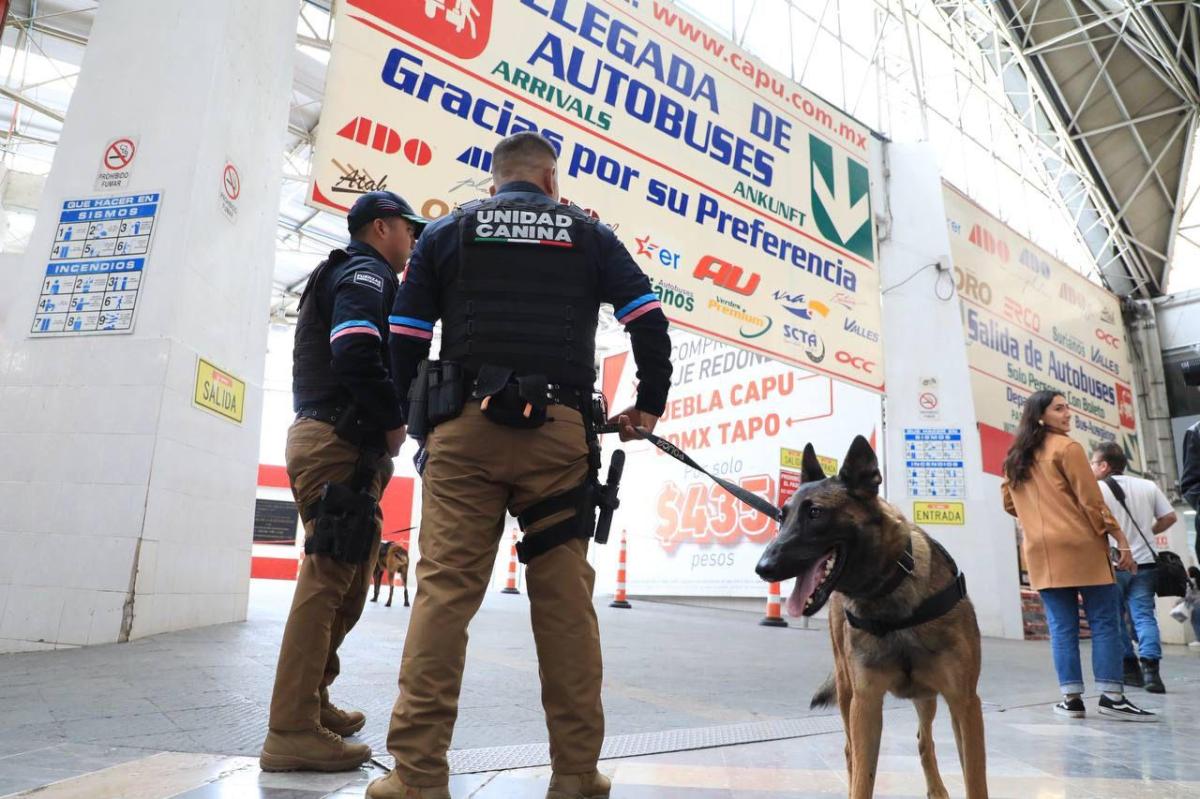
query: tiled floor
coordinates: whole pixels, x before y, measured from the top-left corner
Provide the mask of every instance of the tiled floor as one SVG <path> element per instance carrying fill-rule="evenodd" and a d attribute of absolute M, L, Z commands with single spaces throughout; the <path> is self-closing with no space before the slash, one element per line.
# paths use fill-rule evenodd
<path fill-rule="evenodd" d="M 308 799 L 362 797 L 365 784 L 383 771 L 377 767 L 339 775 L 260 773 L 253 755 L 261 742 L 286 585 L 255 584 L 250 623 L 155 637 L 129 645 L 0 657 L 0 794 L 48 799 Z M 1054 691 L 1046 646 L 1038 643 L 985 641 L 983 680 L 991 797 L 1027 798 L 1200 797 L 1200 652 L 1172 646 L 1162 668 L 1170 691 L 1163 697 L 1132 690 L 1135 701 L 1163 712 L 1163 723 L 1142 726 L 1091 717 L 1073 722 L 1050 714 Z M 746 614 L 640 603 L 632 612 L 602 614 L 606 644 L 606 696 L 610 734 L 631 735 L 683 728 L 766 729 L 771 720 L 804 717 L 806 699 L 830 666 L 825 633 L 761 628 Z M 786 799 L 845 796 L 843 737 L 832 725 L 813 723 L 801 737 L 615 759 L 601 765 L 615 780 L 613 799 Z M 456 748 L 527 744 L 545 740 L 536 702 L 536 679 L 522 597 L 489 598 L 474 630 Z M 381 742 L 405 618 L 403 609 L 371 606 L 347 643 L 346 674 L 334 694 L 373 713 L 365 738 L 382 754 Z M 915 740 L 916 718 L 907 703 L 895 702 L 886 714 L 877 797 L 916 797 L 926 795 Z M 454 775 L 450 787 L 455 798 L 543 798 L 549 771 L 541 767 Z M 944 705 L 934 729 L 941 767 L 951 796 L 965 795 Z"/>

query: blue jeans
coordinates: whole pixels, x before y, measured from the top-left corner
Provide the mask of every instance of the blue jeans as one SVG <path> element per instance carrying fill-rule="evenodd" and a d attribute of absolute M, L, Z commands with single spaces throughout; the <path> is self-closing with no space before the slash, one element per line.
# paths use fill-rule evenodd
<path fill-rule="evenodd" d="M 1137 656 L 1149 660 L 1160 660 L 1162 654 L 1160 636 L 1155 609 L 1155 588 L 1156 574 L 1155 569 L 1143 570 L 1134 575 L 1124 571 L 1116 571 L 1117 584 L 1120 589 L 1123 601 L 1128 607 L 1131 620 L 1138 639 Z M 1135 653 L 1128 633 L 1124 628 L 1124 614 L 1121 614 L 1122 622 L 1121 635 L 1124 658 L 1135 658 Z"/>
<path fill-rule="evenodd" d="M 1081 694 L 1084 688 L 1079 650 L 1079 608 L 1078 595 L 1082 596 L 1084 610 L 1091 630 L 1092 642 L 1092 668 L 1096 686 L 1100 691 L 1123 692 L 1123 675 L 1120 614 L 1121 600 L 1120 588 L 1115 584 L 1074 588 L 1060 588 L 1044 589 L 1039 592 L 1044 606 L 1050 634 L 1053 659 L 1062 694 Z"/>

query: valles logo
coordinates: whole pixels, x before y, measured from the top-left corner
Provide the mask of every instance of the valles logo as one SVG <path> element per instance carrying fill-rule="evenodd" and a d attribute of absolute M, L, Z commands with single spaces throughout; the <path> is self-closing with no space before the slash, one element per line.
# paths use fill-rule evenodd
<path fill-rule="evenodd" d="M 452 55 L 465 59 L 473 59 L 480 55 L 487 46 L 490 36 L 494 0 L 348 0 L 350 6 L 360 9 L 397 28 L 408 32 Z"/>

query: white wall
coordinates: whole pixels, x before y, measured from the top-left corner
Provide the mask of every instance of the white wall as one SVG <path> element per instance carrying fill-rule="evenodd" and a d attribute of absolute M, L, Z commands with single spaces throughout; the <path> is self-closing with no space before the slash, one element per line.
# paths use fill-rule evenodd
<path fill-rule="evenodd" d="M 244 618 L 261 411 L 261 387 L 281 169 L 279 156 L 286 128 L 297 0 L 248 3 L 231 0 L 186 4 L 110 0 L 99 7 L 28 252 L 11 264 L 0 334 L 0 553 L 0 651 L 112 642 L 169 630 Z M 97 195 L 93 185 L 106 142 L 123 134 L 139 140 L 127 193 L 161 191 L 163 196 L 134 331 L 127 335 L 27 339 L 62 200 Z M 247 382 L 245 419 L 240 426 L 192 406 L 197 356 L 202 356 Z M 242 172 L 238 215 L 233 223 L 220 212 L 221 175 L 227 158 Z"/>
<path fill-rule="evenodd" d="M 909 496 L 905 470 L 904 429 L 909 428 L 952 428 L 962 431 L 966 485 L 965 502 L 965 525 L 929 525 L 925 529 L 950 551 L 965 575 L 983 635 L 1016 638 L 1023 637 L 1014 523 L 1001 506 L 998 478 L 983 473 L 958 296 L 954 290 L 952 274 L 930 265 L 952 266 L 940 177 L 931 145 L 887 143 L 883 149 L 884 168 L 873 169 L 873 174 L 887 176 L 885 185 L 873 186 L 873 207 L 891 214 L 886 233 L 881 237 L 880 256 L 887 394 L 885 408 L 887 497 L 913 519 L 913 499 Z M 936 419 L 924 416 L 917 400 L 925 390 L 921 378 L 936 378 L 938 403 Z"/>

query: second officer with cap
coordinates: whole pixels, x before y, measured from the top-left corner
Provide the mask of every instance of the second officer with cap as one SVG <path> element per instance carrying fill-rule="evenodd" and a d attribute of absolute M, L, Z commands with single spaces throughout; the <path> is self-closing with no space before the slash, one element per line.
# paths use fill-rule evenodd
<path fill-rule="evenodd" d="M 349 211 L 348 226 L 352 241 L 344 250 L 336 250 L 311 274 L 300 302 L 293 357 L 293 391 L 296 420 L 288 431 L 286 466 L 292 490 L 305 525 L 305 551 L 281 645 L 269 719 L 269 731 L 260 756 L 260 766 L 267 771 L 306 770 L 334 771 L 354 769 L 372 755 L 368 745 L 342 740 L 365 724 L 363 713 L 343 710 L 330 703 L 328 688 L 341 670 L 337 650 L 362 613 L 381 536 L 379 500 L 393 472 L 393 462 L 405 435 L 396 391 L 390 376 L 387 316 L 398 287 L 398 278 L 425 223 L 402 198 L 392 192 L 378 191 L 362 195 Z"/>

